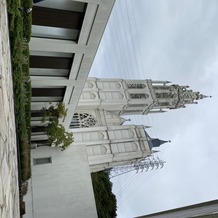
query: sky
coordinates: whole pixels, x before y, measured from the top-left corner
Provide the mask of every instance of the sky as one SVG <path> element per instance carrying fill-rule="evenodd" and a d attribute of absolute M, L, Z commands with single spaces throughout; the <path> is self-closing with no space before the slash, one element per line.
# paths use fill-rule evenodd
<path fill-rule="evenodd" d="M 117 197 L 118 203 L 118 218 L 129 218 L 137 216 L 211 200 L 218 199 L 218 191 L 217 187 L 218 181 L 218 150 L 217 137 L 218 121 L 217 117 L 218 91 L 218 0 L 213 0 L 125 0 L 117 0 L 114 7 L 91 70 L 90 76 L 104 78 L 170 80 L 173 84 L 189 85 L 191 89 L 214 97 L 205 99 L 194 105 L 189 105 L 185 108 L 154 115 L 138 116 L 131 116 L 131 122 L 123 124 L 140 124 L 152 126 L 147 132 L 152 137 L 173 141 L 163 145 L 159 149 L 158 157 L 166 162 L 164 168 L 139 174 L 132 173 L 116 177 L 112 180 L 113 184 L 113 190 Z"/>

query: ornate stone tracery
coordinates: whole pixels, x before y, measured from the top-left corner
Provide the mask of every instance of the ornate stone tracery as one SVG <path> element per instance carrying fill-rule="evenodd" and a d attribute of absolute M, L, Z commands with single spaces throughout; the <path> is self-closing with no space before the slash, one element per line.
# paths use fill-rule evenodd
<path fill-rule="evenodd" d="M 95 126 L 97 122 L 93 116 L 87 113 L 75 113 L 71 122 L 70 128 L 80 128 L 91 127 Z"/>
<path fill-rule="evenodd" d="M 165 86 L 161 85 L 163 86 L 153 86 L 153 89 L 156 90 L 171 90 L 171 87 L 169 86 Z"/>
<path fill-rule="evenodd" d="M 170 92 L 169 93 L 165 92 L 161 93 L 156 93 L 156 97 L 159 98 L 174 98 L 175 94 Z"/>
<path fill-rule="evenodd" d="M 144 84 L 127 84 L 127 87 L 130 89 L 142 89 L 146 87 L 146 85 Z"/>
<path fill-rule="evenodd" d="M 132 99 L 145 99 L 149 98 L 149 95 L 144 93 L 131 93 L 130 96 Z"/>

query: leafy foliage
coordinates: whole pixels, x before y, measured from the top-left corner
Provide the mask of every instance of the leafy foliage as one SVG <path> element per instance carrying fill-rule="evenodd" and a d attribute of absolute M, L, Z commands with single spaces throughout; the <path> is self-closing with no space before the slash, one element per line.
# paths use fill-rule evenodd
<path fill-rule="evenodd" d="M 49 123 L 46 126 L 45 131 L 48 136 L 48 142 L 52 144 L 52 143 L 56 145 L 54 146 L 60 146 L 64 151 L 73 141 L 73 133 L 66 132 L 64 126 L 60 124 L 58 118 L 51 118 Z"/>
<path fill-rule="evenodd" d="M 63 102 L 61 102 L 57 103 L 54 107 L 54 105 L 50 105 L 47 109 L 47 107 L 44 107 L 41 109 L 42 113 L 42 120 L 41 120 L 44 124 L 46 120 L 47 119 L 51 119 L 53 115 L 54 116 L 55 116 L 59 118 L 64 118 L 67 114 L 67 110 L 66 112 L 65 106 Z"/>
<path fill-rule="evenodd" d="M 110 181 L 109 176 L 109 172 L 104 171 L 100 171 L 102 172 L 92 173 L 92 180 L 95 197 L 96 204 L 98 216 L 98 218 L 115 218 L 116 216 L 117 204 L 116 197 L 112 192 L 112 184 Z"/>
<path fill-rule="evenodd" d="M 42 111 L 43 114 L 42 119 L 42 123 L 45 123 L 47 119 L 49 121 L 45 126 L 45 132 L 48 136 L 48 142 L 62 148 L 62 150 L 65 150 L 73 141 L 73 133 L 66 132 L 66 131 L 63 125 L 59 123 L 59 118 L 62 118 L 66 116 L 67 114 L 63 102 L 61 102 L 56 105 L 56 106 L 51 105 L 49 108 L 43 107 L 41 111 Z"/>

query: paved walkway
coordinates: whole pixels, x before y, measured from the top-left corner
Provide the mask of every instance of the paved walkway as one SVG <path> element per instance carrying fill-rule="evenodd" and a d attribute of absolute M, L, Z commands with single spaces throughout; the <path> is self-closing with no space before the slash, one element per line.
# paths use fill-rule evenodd
<path fill-rule="evenodd" d="M 15 123 L 14 114 L 13 95 L 12 86 L 11 63 L 9 43 L 8 26 L 7 13 L 6 0 L 0 0 L 0 218 L 19 218 L 19 197 L 18 180 L 17 161 L 16 138 Z"/>

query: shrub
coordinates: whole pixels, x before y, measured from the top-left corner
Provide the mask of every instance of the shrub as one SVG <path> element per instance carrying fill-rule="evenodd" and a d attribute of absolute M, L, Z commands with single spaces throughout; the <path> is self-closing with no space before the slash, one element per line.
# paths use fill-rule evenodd
<path fill-rule="evenodd" d="M 64 150 L 73 142 L 73 133 L 66 132 L 66 131 L 63 125 L 59 123 L 59 118 L 62 118 L 66 116 L 67 114 L 66 109 L 65 111 L 65 106 L 62 102 L 60 103 L 59 103 L 55 106 L 51 105 L 49 108 L 43 107 L 41 111 L 42 111 L 43 115 L 41 122 L 44 123 L 48 120 L 48 122 L 45 126 L 45 132 L 48 136 L 48 142 L 55 145 L 55 146 L 60 147 Z"/>

